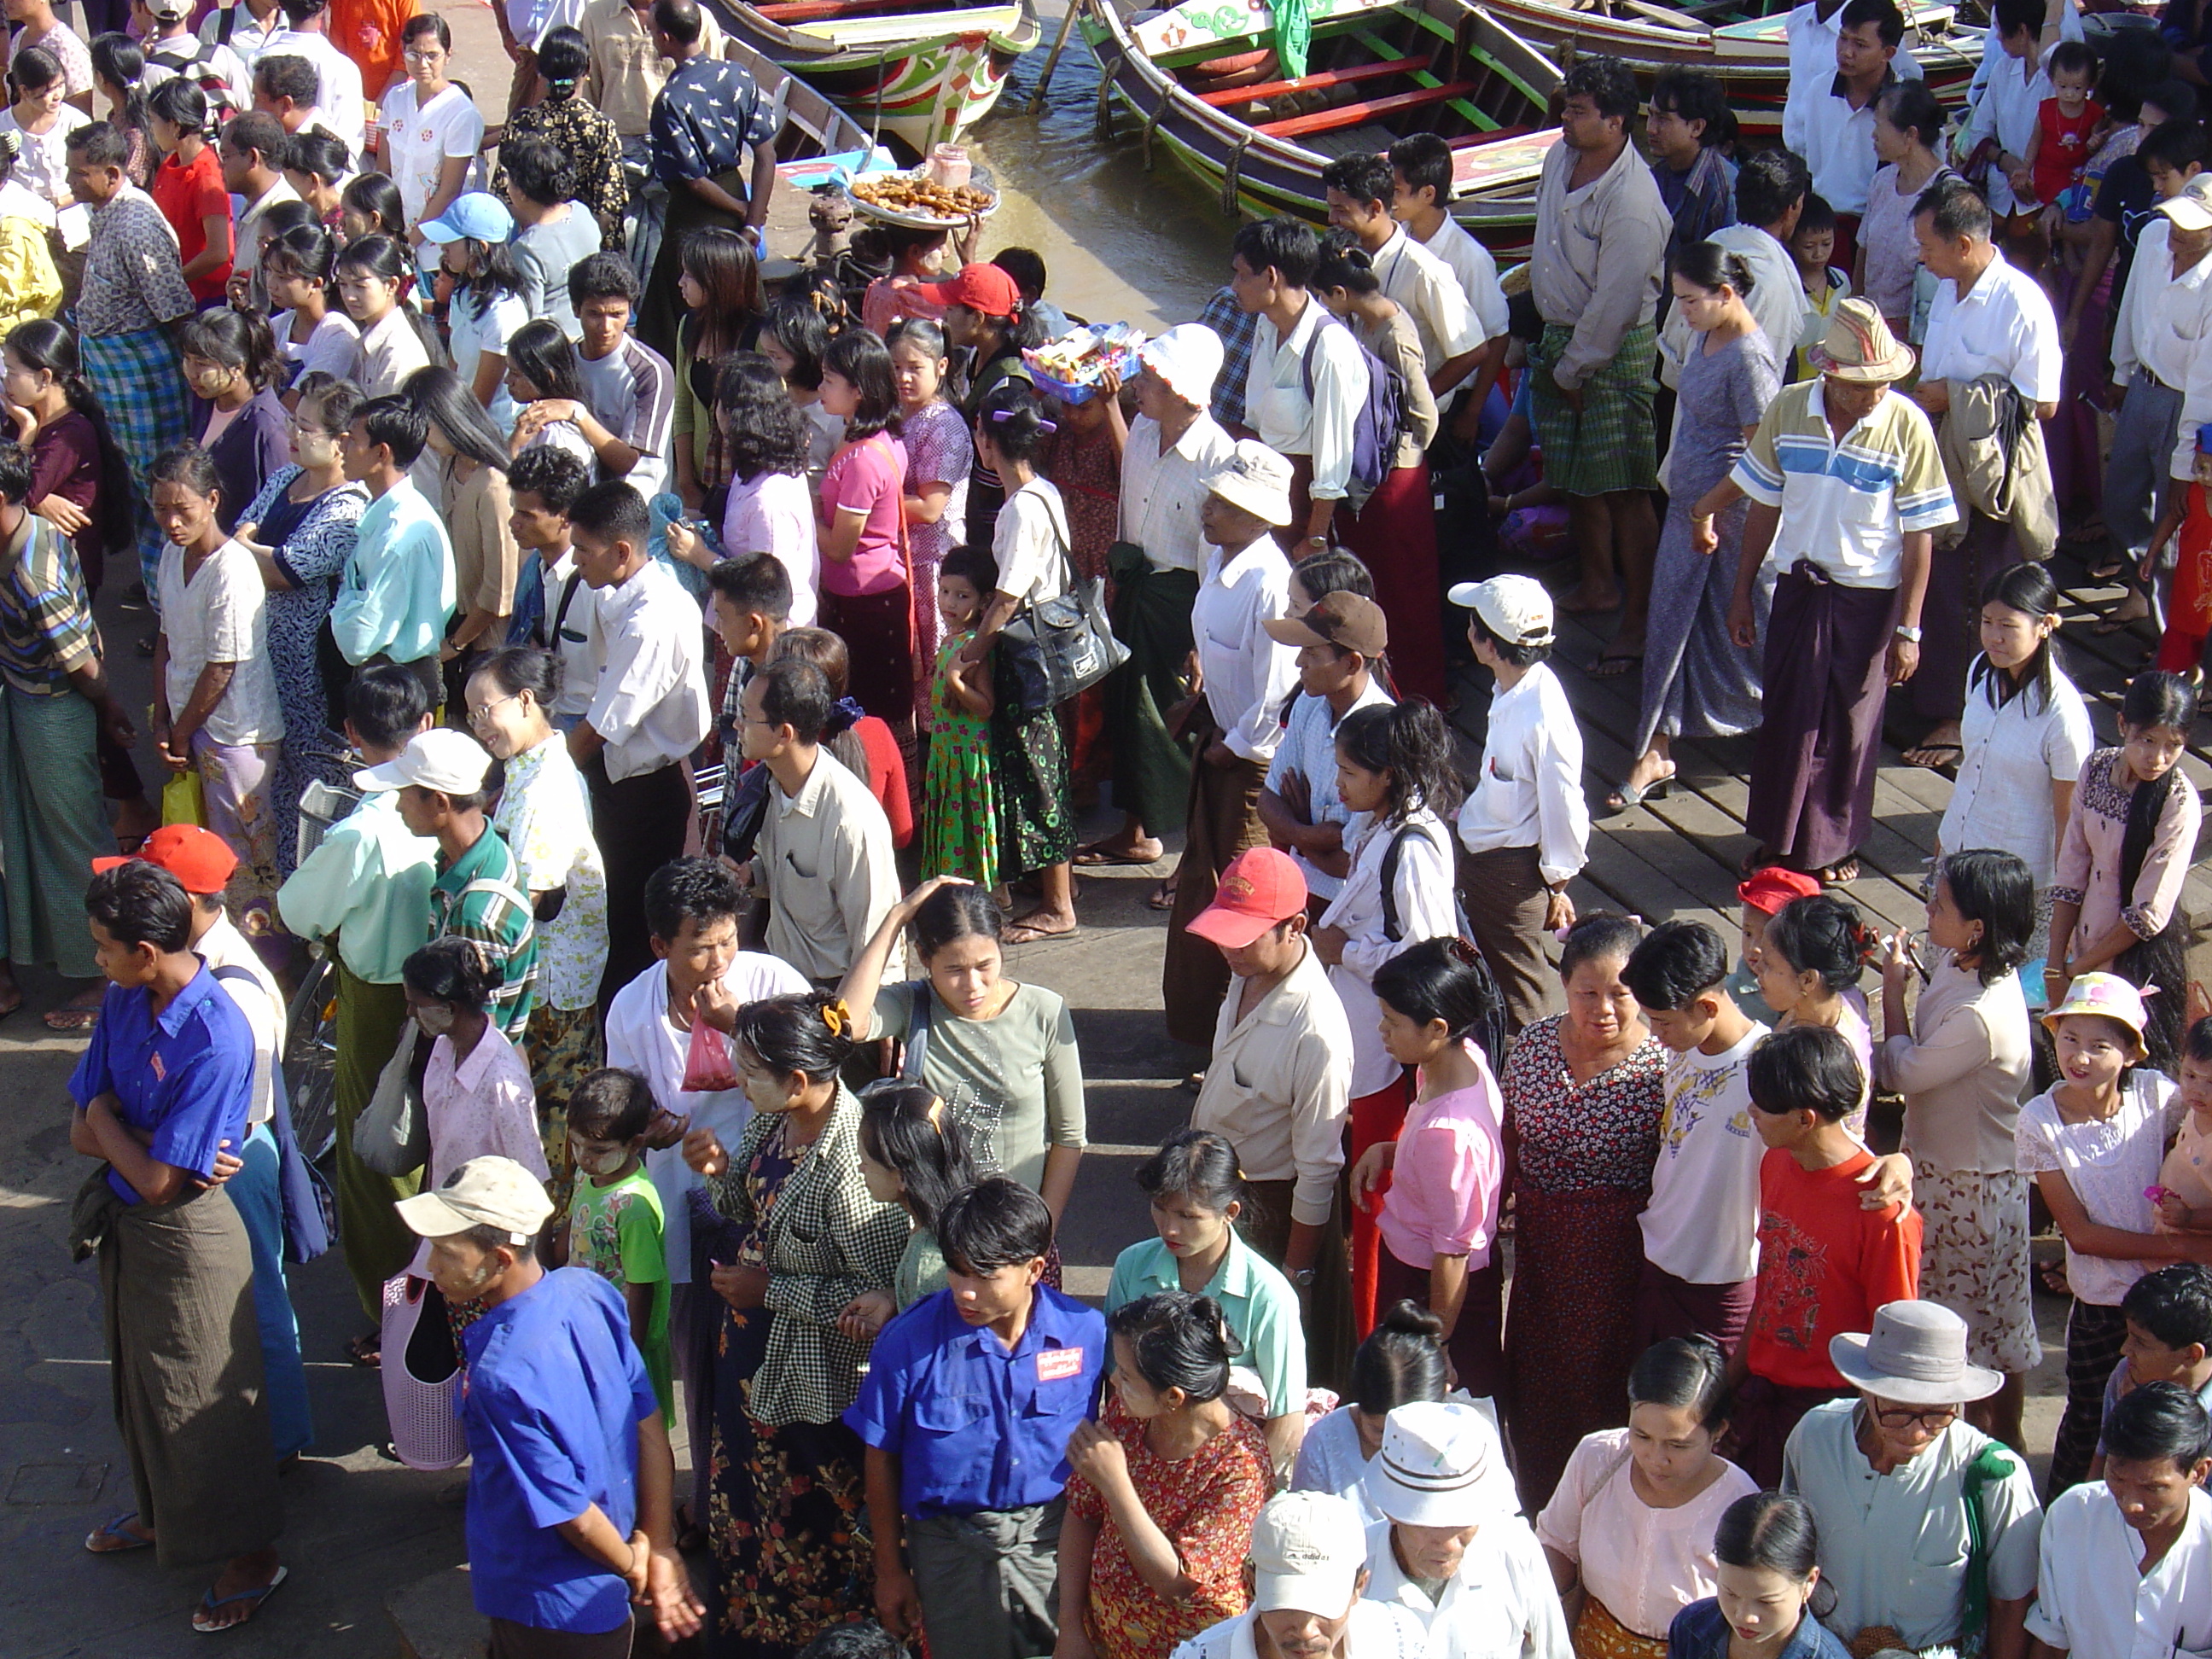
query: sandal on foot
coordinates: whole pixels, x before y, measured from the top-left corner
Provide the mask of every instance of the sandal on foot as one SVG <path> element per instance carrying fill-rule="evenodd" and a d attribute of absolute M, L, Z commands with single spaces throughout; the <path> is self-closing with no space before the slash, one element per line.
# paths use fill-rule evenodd
<path fill-rule="evenodd" d="M 135 1510 L 118 1515 L 94 1529 L 83 1541 L 88 1553 L 105 1555 L 153 1547 L 154 1540 L 125 1530 L 128 1523 L 137 1520 L 139 1512 Z"/>
<path fill-rule="evenodd" d="M 1079 924 L 1072 925 L 1063 929 L 1044 930 L 1025 921 L 1011 927 L 1005 934 L 1004 943 L 1011 946 L 1054 939 L 1064 939 L 1077 936 L 1079 932 Z"/>
<path fill-rule="evenodd" d="M 1847 884 L 1858 879 L 1862 872 L 1860 860 L 1856 855 L 1850 855 L 1820 869 L 1816 874 L 1825 887 Z"/>
<path fill-rule="evenodd" d="M 1608 653 L 1601 655 L 1588 672 L 1589 678 L 1605 680 L 1623 677 L 1643 662 L 1644 654 L 1640 652 L 1615 654 Z"/>
<path fill-rule="evenodd" d="M 2092 582 L 2106 583 L 2118 579 L 2126 568 L 2128 562 L 2124 553 L 2113 552 L 2102 558 L 2085 566 L 2085 578 Z"/>
<path fill-rule="evenodd" d="M 1667 774 L 1641 787 L 1625 782 L 1609 792 L 1606 799 L 1604 816 L 1619 816 L 1650 800 L 1663 800 L 1668 796 L 1676 775 L 1675 770 L 1670 769 Z"/>
<path fill-rule="evenodd" d="M 1144 866 L 1156 863 L 1165 854 L 1164 846 L 1158 842 L 1153 843 L 1159 850 L 1148 856 L 1142 856 L 1131 850 L 1114 847 L 1103 841 L 1080 848 L 1071 859 L 1071 864 L 1078 867 Z"/>
<path fill-rule="evenodd" d="M 1158 884 L 1146 898 L 1147 908 L 1157 912 L 1165 913 L 1173 911 L 1176 902 L 1176 889 L 1171 882 L 1164 881 Z"/>
<path fill-rule="evenodd" d="M 65 1034 L 89 1031 L 97 1025 L 100 1012 L 98 1007 L 70 1007 L 66 1006 L 48 1011 L 42 1018 L 42 1022 L 49 1031 Z"/>
<path fill-rule="evenodd" d="M 1963 759 L 1963 745 L 1958 743 L 1923 743 L 1905 752 L 1903 757 L 1908 765 L 1938 772 L 1948 767 L 1956 764 Z"/>
<path fill-rule="evenodd" d="M 371 1369 L 380 1369 L 380 1332 L 364 1334 L 349 1340 L 343 1346 L 343 1351 L 349 1360 L 356 1365 Z"/>
<path fill-rule="evenodd" d="M 195 1612 L 191 1620 L 192 1629 L 202 1634 L 219 1633 L 250 1624 L 262 1604 L 289 1578 L 289 1568 L 280 1565 L 271 1580 L 265 1585 L 217 1600 L 211 1586 L 205 1594 L 200 1608 Z M 220 1625 L 205 1622 L 203 1614 L 240 1603 L 248 1604 L 248 1612 L 245 1617 L 228 1624 Z"/>

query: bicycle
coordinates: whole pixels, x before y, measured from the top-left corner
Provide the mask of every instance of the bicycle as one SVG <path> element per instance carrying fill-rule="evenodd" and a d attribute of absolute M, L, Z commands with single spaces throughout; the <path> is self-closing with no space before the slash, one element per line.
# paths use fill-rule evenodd
<path fill-rule="evenodd" d="M 282 1067 L 295 1139 L 304 1157 L 319 1162 L 334 1146 L 337 1130 L 335 1101 L 337 960 L 334 946 L 319 940 L 308 945 L 313 961 L 287 1010 L 288 1039 Z M 300 808 L 298 862 L 303 865 L 331 827 L 350 813 L 362 799 L 358 791 L 315 780 L 303 791 Z M 345 763 L 340 755 L 317 757 Z"/>

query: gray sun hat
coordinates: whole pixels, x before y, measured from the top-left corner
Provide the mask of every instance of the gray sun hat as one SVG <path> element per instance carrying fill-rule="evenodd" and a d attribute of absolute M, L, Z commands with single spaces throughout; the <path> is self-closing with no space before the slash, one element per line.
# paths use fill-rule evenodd
<path fill-rule="evenodd" d="M 1830 1358 L 1839 1373 L 1855 1388 L 1899 1404 L 1932 1407 L 1962 1404 L 1990 1396 L 2004 1384 L 2003 1374 L 1966 1361 L 1967 1324 L 1955 1311 L 1925 1300 L 1899 1300 L 1877 1310 L 1871 1334 L 1842 1334 L 1831 1338 Z"/>

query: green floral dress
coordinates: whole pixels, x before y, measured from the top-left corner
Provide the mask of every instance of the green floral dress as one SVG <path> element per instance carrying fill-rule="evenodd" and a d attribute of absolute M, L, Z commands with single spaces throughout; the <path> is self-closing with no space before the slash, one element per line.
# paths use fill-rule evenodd
<path fill-rule="evenodd" d="M 950 681 L 951 659 L 975 636 L 971 629 L 945 639 L 939 651 L 931 705 L 931 737 L 926 772 L 922 876 L 952 874 L 990 888 L 998 880 L 997 805 L 990 760 L 989 720 L 968 715 L 954 696 Z"/>

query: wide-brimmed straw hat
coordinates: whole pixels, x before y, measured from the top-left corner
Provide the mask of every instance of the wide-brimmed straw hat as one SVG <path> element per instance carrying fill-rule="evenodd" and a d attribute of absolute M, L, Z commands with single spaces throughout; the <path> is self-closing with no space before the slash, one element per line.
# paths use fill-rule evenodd
<path fill-rule="evenodd" d="M 1832 1338 L 1828 1352 L 1832 1364 L 1848 1382 L 1881 1399 L 1905 1405 L 1929 1407 L 1954 1406 L 1982 1399 L 1996 1392 L 2005 1382 L 2000 1371 L 1966 1363 L 1967 1326 L 1960 1315 L 1939 1304 L 1922 1300 L 1900 1300 L 1887 1304 L 1876 1311 L 1871 1334 L 1841 1334 Z"/>
<path fill-rule="evenodd" d="M 1878 309 L 1865 299 L 1850 298 L 1839 302 L 1821 343 L 1808 349 L 1808 357 L 1818 370 L 1842 380 L 1866 383 L 1889 383 L 1911 374 L 1917 361 L 1912 349 L 1896 339 Z"/>

